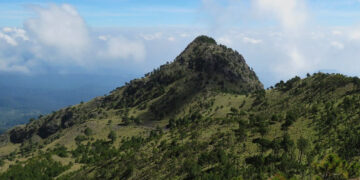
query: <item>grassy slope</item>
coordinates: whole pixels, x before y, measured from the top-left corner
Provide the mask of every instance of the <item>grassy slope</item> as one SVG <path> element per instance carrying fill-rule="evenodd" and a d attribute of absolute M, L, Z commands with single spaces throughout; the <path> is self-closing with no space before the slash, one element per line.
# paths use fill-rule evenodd
<path fill-rule="evenodd" d="M 42 152 L 52 148 L 57 144 L 64 144 L 70 152 L 76 148 L 74 137 L 81 135 L 86 127 L 93 129 L 93 136 L 81 143 L 93 142 L 97 139 L 106 139 L 110 131 L 115 131 L 118 137 L 114 144 L 117 148 L 121 147 L 125 140 L 130 141 L 125 137 L 140 136 L 148 139 L 138 147 L 131 147 L 127 149 L 119 149 L 120 154 L 110 159 L 95 163 L 76 163 L 67 171 L 63 173 L 75 171 L 67 177 L 76 179 L 125 177 L 130 162 L 133 168 L 129 177 L 133 179 L 146 178 L 152 179 L 192 177 L 191 171 L 185 168 L 188 159 L 198 160 L 205 152 L 210 153 L 214 150 L 223 149 L 234 166 L 243 170 L 235 175 L 251 178 L 260 178 L 248 175 L 251 165 L 246 163 L 245 159 L 255 155 L 264 154 L 271 154 L 273 150 L 261 151 L 258 144 L 254 143 L 254 139 L 262 137 L 259 133 L 256 126 L 248 127 L 247 135 L 245 141 L 239 140 L 235 133 L 239 126 L 239 119 L 251 122 L 251 114 L 263 116 L 269 130 L 262 138 L 270 140 L 280 138 L 287 132 L 295 142 L 302 136 L 310 141 L 309 152 L 315 151 L 315 147 L 321 146 L 312 162 L 317 163 L 327 154 L 333 152 L 338 154 L 343 146 L 340 142 L 339 134 L 343 133 L 344 123 L 340 121 L 336 123 L 337 130 L 331 129 L 326 133 L 318 129 L 325 125 L 319 122 L 325 121 L 324 116 L 328 105 L 334 108 L 339 115 L 338 119 L 358 119 L 359 107 L 355 104 L 351 111 L 346 112 L 341 108 L 345 97 L 355 98 L 359 96 L 359 85 L 354 83 L 352 79 L 337 75 L 328 75 L 318 74 L 308 78 L 288 83 L 271 90 L 267 90 L 264 97 L 258 94 L 240 95 L 217 92 L 201 94 L 195 98 L 176 114 L 170 115 L 160 121 L 142 122 L 144 124 L 123 126 L 121 117 L 112 110 L 103 109 L 102 113 L 106 115 L 101 118 L 98 117 L 79 125 L 62 130 L 59 138 L 41 148 Z M 171 129 L 165 127 L 171 117 L 179 118 L 193 114 L 196 112 L 202 113 L 202 118 L 196 118 L 192 121 L 188 122 Z M 216 172 L 219 162 L 200 165 L 202 174 L 210 172 Z M 297 116 L 287 130 L 282 130 L 281 126 L 286 122 L 288 112 L 296 112 Z M 10 152 L 9 148 L 21 148 L 11 144 L 0 148 L 1 155 L 5 155 Z M 3 172 L 8 164 L 12 164 L 15 160 L 26 159 L 30 154 L 23 156 L 18 154 L 14 160 L 10 162 L 6 161 L 2 168 Z M 148 138 L 150 131 L 154 130 L 156 126 L 160 126 L 163 132 L 151 138 Z M 75 162 L 75 158 L 63 158 L 57 157 L 53 159 L 64 163 Z M 135 116 L 141 114 L 137 106 L 129 110 L 130 114 Z M 237 109 L 239 116 L 232 118 L 227 115 L 231 112 L 231 108 Z M 277 169 L 276 171 L 264 172 L 264 176 L 272 176 L 281 170 Z M 310 167 L 306 171 L 307 177 L 315 173 Z M 299 157 L 299 150 L 295 148 L 293 156 Z M 357 159 L 359 155 L 351 156 L 350 162 Z M 279 116 L 276 121 L 271 120 L 273 115 Z M 39 150 L 34 149 L 31 153 L 36 155 Z M 299 173 L 294 173 L 290 176 L 300 177 Z M 81 166 L 85 166 L 84 170 L 76 170 Z M 336 134 L 329 138 L 325 138 L 331 133 Z M 305 163 L 305 159 L 301 162 Z"/>
<path fill-rule="evenodd" d="M 316 128 L 319 128 L 316 121 L 324 121 L 321 117 L 330 102 L 334 108 L 340 107 L 343 102 L 345 97 L 358 97 L 358 87 L 348 78 L 342 79 L 344 76 L 319 74 L 301 81 L 299 80 L 291 84 L 292 87 L 288 90 L 284 86 L 271 90 L 267 91 L 265 96 L 258 105 L 253 106 L 255 97 L 249 96 L 246 97 L 242 96 L 223 93 L 214 96 L 214 103 L 210 109 L 209 117 L 215 118 L 210 120 L 199 120 L 166 132 L 158 139 L 152 140 L 140 148 L 139 154 L 140 157 L 139 162 L 135 161 L 136 169 L 131 176 L 135 179 L 143 177 L 156 179 L 161 178 L 173 178 L 177 176 L 181 178 L 189 177 L 189 173 L 183 170 L 188 155 L 195 159 L 199 158 L 201 153 L 208 152 L 220 146 L 236 160 L 234 163 L 238 167 L 242 167 L 246 164 L 245 159 L 254 155 L 261 154 L 257 144 L 252 141 L 262 136 L 256 132 L 256 128 L 250 128 L 246 141 L 242 142 L 237 141 L 234 131 L 238 128 L 238 122 L 225 117 L 229 113 L 231 106 L 235 108 L 240 107 L 238 111 L 244 111 L 243 119 L 250 119 L 248 114 L 253 114 L 264 115 L 266 120 L 269 124 L 269 131 L 263 138 L 273 140 L 281 137 L 286 133 L 290 134 L 290 138 L 296 142 L 300 137 L 304 137 L 310 141 L 309 149 L 314 151 L 315 146 L 323 146 L 316 155 L 312 163 L 319 162 L 327 153 L 336 152 L 339 147 L 331 147 L 333 142 L 340 141 L 335 137 L 328 142 L 325 137 L 329 135 L 328 133 L 322 133 Z M 161 158 L 172 152 L 170 142 L 175 140 L 178 144 L 177 147 L 185 147 L 185 151 L 174 157 Z M 126 167 L 125 164 L 120 163 L 125 159 L 114 159 L 106 169 L 111 169 L 116 176 L 122 177 L 114 172 Z M 293 123 L 289 126 L 288 130 L 282 130 L 281 126 L 286 122 L 286 114 L 293 111 L 297 111 L 298 115 Z M 102 169 L 89 169 L 82 172 L 80 176 L 94 172 L 94 177 L 98 177 L 106 178 L 106 172 Z M 351 112 L 347 112 L 346 115 L 351 118 L 358 119 L 358 109 L 356 108 Z M 208 166 L 202 166 L 202 172 L 206 172 L 217 164 L 213 164 Z M 275 121 L 268 120 L 275 114 L 279 116 L 279 120 Z M 315 172 L 310 168 L 305 170 L 309 177 Z M 293 156 L 299 157 L 299 150 L 295 148 Z M 358 157 L 352 156 L 349 162 L 356 160 Z M 319 90 L 317 85 L 320 81 L 323 83 Z M 331 84 L 334 80 L 339 81 L 340 84 Z M 314 113 L 313 106 L 317 106 L 318 110 Z M 341 127 L 343 122 L 339 122 L 336 126 Z M 148 158 L 144 158 L 141 154 L 147 154 Z M 270 154 L 271 150 L 263 153 Z M 295 173 L 295 177 L 301 177 Z M 274 174 L 267 174 L 268 177 Z M 143 161 L 148 162 L 143 165 Z M 206 114 L 207 108 L 203 114 Z M 175 163 L 172 159 L 176 159 Z M 257 177 L 247 176 L 253 178 Z"/>

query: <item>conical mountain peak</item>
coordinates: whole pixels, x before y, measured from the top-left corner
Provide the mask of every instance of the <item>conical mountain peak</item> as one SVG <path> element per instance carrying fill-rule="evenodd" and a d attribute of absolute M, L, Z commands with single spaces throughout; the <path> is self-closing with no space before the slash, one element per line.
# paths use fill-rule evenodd
<path fill-rule="evenodd" d="M 99 108 L 104 108 L 108 110 L 114 110 L 134 108 L 138 108 L 141 112 L 136 116 L 144 121 L 151 120 L 158 120 L 170 115 L 174 116 L 179 112 L 183 111 L 185 107 L 193 102 L 196 98 L 203 97 L 206 93 L 228 92 L 240 94 L 245 94 L 257 91 L 264 88 L 254 72 L 250 69 L 241 55 L 235 51 L 222 45 L 218 45 L 214 39 L 206 36 L 199 36 L 191 43 L 187 47 L 173 62 L 164 64 L 150 73 L 146 74 L 143 78 L 132 80 L 124 86 L 116 89 L 106 96 L 98 98 L 84 105 L 79 106 L 80 110 L 75 112 L 74 108 L 65 108 L 31 123 L 28 124 L 24 127 L 15 128 L 8 133 L 4 137 L 14 143 L 21 143 L 34 137 L 38 137 L 45 139 L 62 130 L 81 123 L 85 121 L 84 115 L 79 112 L 92 112 Z M 97 116 L 99 114 L 93 114 L 89 117 Z"/>
<path fill-rule="evenodd" d="M 208 36 L 204 35 L 201 35 L 197 37 L 193 40 L 192 44 L 193 43 L 201 43 L 214 44 L 216 45 L 217 43 L 214 39 Z"/>
<path fill-rule="evenodd" d="M 229 91 L 242 92 L 251 92 L 263 89 L 263 85 L 261 83 L 258 79 L 254 71 L 247 65 L 245 60 L 242 55 L 232 49 L 220 44 L 217 44 L 213 38 L 207 36 L 201 35 L 194 39 L 186 48 L 175 60 L 174 64 L 178 63 L 184 66 L 193 71 L 202 73 L 207 74 L 208 79 L 209 78 L 217 76 L 224 81 L 229 81 L 229 82 L 237 84 L 235 89 Z"/>

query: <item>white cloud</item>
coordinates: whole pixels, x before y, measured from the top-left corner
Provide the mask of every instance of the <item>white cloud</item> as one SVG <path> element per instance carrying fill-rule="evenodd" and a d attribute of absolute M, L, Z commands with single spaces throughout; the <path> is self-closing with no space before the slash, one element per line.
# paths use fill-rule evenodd
<path fill-rule="evenodd" d="M 21 40 L 25 41 L 29 40 L 29 39 L 26 34 L 26 31 L 24 29 L 16 28 L 5 27 L 1 30 L 0 31 L 0 41 L 3 40 L 8 44 L 12 46 L 17 46 L 18 44 L 18 40 L 22 41 Z"/>
<path fill-rule="evenodd" d="M 244 37 L 243 40 L 243 42 L 253 44 L 257 44 L 262 43 L 262 40 L 258 39 L 256 39 L 248 37 Z"/>
<path fill-rule="evenodd" d="M 31 60 L 25 61 L 16 53 L 13 53 L 13 50 L 20 48 L 17 46 L 1 46 L 0 44 L 0 49 L 5 48 L 4 51 L 0 51 L 0 72 L 18 73 L 18 72 L 26 74 L 30 73 L 30 71 L 29 67 L 32 66 L 32 62 Z M 8 54 L 5 52 L 11 52 Z"/>
<path fill-rule="evenodd" d="M 3 32 L 7 33 L 8 32 L 12 32 L 12 28 L 8 27 L 4 27 L 3 30 Z"/>
<path fill-rule="evenodd" d="M 360 30 L 354 29 L 356 30 L 351 30 L 348 34 L 349 38 L 352 40 L 356 40 L 360 39 Z"/>
<path fill-rule="evenodd" d="M 149 70 L 173 58 L 184 49 L 191 40 L 198 35 L 203 34 L 213 36 L 219 43 L 227 45 L 243 54 L 248 64 L 255 69 L 260 78 L 268 80 L 268 84 L 310 72 L 314 72 L 320 69 L 335 69 L 339 72 L 346 72 L 359 73 L 358 69 L 360 65 L 354 57 L 360 56 L 360 29 L 355 27 L 325 27 L 308 25 L 309 17 L 305 2 L 300 0 L 252 0 L 255 9 L 260 17 L 248 12 L 254 9 L 246 7 L 240 7 L 238 0 L 203 0 L 206 20 L 211 26 L 207 28 L 192 27 L 184 28 L 135 28 L 129 29 L 115 28 L 103 29 L 89 28 L 86 23 L 73 7 L 68 5 L 51 5 L 45 8 L 36 7 L 34 12 L 38 15 L 25 22 L 24 29 L 7 27 L 0 30 L 0 71 L 29 73 L 50 67 L 60 72 L 69 72 L 83 68 L 92 68 L 96 70 L 103 68 L 123 68 L 129 71 L 127 67 L 133 66 L 132 71 Z M 267 22 L 262 25 L 264 19 L 260 18 L 264 17 Z M 145 57 L 150 61 L 143 61 Z"/>
<path fill-rule="evenodd" d="M 26 74 L 30 73 L 29 69 L 27 68 L 29 67 L 18 65 L 13 65 L 9 64 L 4 61 L 0 61 L 0 71 L 5 72 L 18 72 Z"/>
<path fill-rule="evenodd" d="M 238 43 L 235 42 L 237 42 L 247 44 L 257 44 L 262 43 L 262 41 L 261 39 L 257 39 L 249 37 L 248 37 L 242 33 L 241 33 L 234 31 L 233 32 L 225 33 L 228 35 L 225 35 L 221 36 L 216 39 L 220 44 L 223 44 L 228 46 L 232 46 Z"/>
<path fill-rule="evenodd" d="M 175 37 L 171 36 L 167 38 L 169 42 L 170 41 L 175 41 L 176 40 Z"/>
<path fill-rule="evenodd" d="M 276 76 L 286 78 L 306 72 L 310 72 L 317 66 L 313 52 L 313 48 L 308 48 L 309 46 L 313 46 L 314 41 L 320 41 L 322 42 L 325 37 L 324 33 L 312 29 L 311 27 L 307 26 L 309 14 L 306 6 L 306 2 L 302 0 L 253 0 L 253 4 L 256 11 L 259 15 L 267 20 L 272 19 L 271 18 L 281 26 L 275 26 L 278 32 L 272 32 L 268 40 L 267 41 L 271 44 L 266 44 L 271 52 L 272 49 L 271 56 L 278 57 L 279 59 L 268 64 L 273 67 L 270 71 Z"/>
<path fill-rule="evenodd" d="M 32 6 L 31 10 L 37 15 L 32 18 L 28 19 L 24 22 L 24 29 L 20 28 L 5 27 L 0 30 L 0 72 L 9 72 L 30 73 L 42 71 L 46 71 L 46 69 L 54 69 L 60 72 L 66 71 L 75 67 L 80 67 L 84 69 L 102 67 L 108 67 L 121 66 L 122 62 L 140 61 L 145 59 L 146 51 L 142 41 L 138 39 L 128 37 L 126 38 L 119 33 L 115 36 L 107 35 L 100 35 L 92 31 L 86 24 L 84 20 L 73 6 L 66 4 L 59 5 L 51 4 L 46 7 L 40 6 Z"/>
<path fill-rule="evenodd" d="M 326 38 L 326 34 L 323 32 L 311 32 L 311 37 L 313 40 L 317 40 Z"/>
<path fill-rule="evenodd" d="M 104 58 L 117 59 L 133 59 L 137 61 L 139 61 L 144 60 L 146 53 L 145 47 L 143 43 L 140 41 L 131 41 L 123 37 L 108 37 L 106 40 L 107 47 L 104 51 L 100 51 L 99 53 L 100 57 Z"/>
<path fill-rule="evenodd" d="M 38 16 L 34 18 L 28 19 L 25 23 L 25 29 L 34 36 L 35 39 L 41 43 L 47 46 L 55 48 L 56 50 L 60 50 L 62 54 L 71 56 L 72 57 L 81 56 L 84 51 L 89 48 L 90 40 L 88 29 L 85 22 L 81 16 L 77 12 L 75 8 L 67 4 L 60 5 L 60 6 L 53 4 L 46 8 L 40 7 L 33 7 L 33 9 Z"/>
<path fill-rule="evenodd" d="M 187 33 L 180 33 L 180 37 L 185 38 L 191 36 Z"/>
<path fill-rule="evenodd" d="M 343 34 L 343 32 L 338 30 L 334 30 L 330 33 L 332 33 L 332 35 L 339 36 Z"/>
<path fill-rule="evenodd" d="M 17 46 L 18 44 L 13 38 L 6 34 L 0 32 L 0 41 L 2 39 L 10 45 L 13 46 Z"/>
<path fill-rule="evenodd" d="M 101 36 L 98 36 L 98 39 L 103 41 L 107 41 L 108 40 L 108 36 L 103 35 L 99 35 Z"/>
<path fill-rule="evenodd" d="M 233 45 L 232 44 L 232 39 L 231 41 L 230 37 L 226 36 L 222 36 L 221 38 L 220 36 L 217 40 L 218 43 L 223 44 L 229 46 Z"/>
<path fill-rule="evenodd" d="M 289 51 L 289 56 L 291 61 L 290 62 L 291 67 L 294 69 L 304 69 L 306 67 L 307 63 L 305 59 L 299 51 L 298 49 L 294 48 Z"/>
<path fill-rule="evenodd" d="M 243 1 L 235 0 L 202 0 L 202 6 L 200 10 L 205 16 L 204 21 L 205 22 L 207 22 L 210 27 L 210 30 L 215 33 L 220 34 L 225 30 L 238 24 L 241 20 L 243 18 L 242 15 L 245 15 L 245 7 Z"/>
<path fill-rule="evenodd" d="M 309 72 L 313 70 L 312 68 L 316 66 L 315 61 L 314 62 L 310 62 L 307 58 L 303 56 L 303 52 L 296 47 L 291 47 L 291 46 L 283 49 L 280 51 L 284 51 L 287 52 L 283 55 L 285 56 L 280 56 L 281 58 L 274 62 L 267 64 L 268 68 L 271 67 L 270 70 L 273 74 L 273 78 L 283 78 L 287 79 L 292 77 L 296 75 L 300 75 L 304 73 L 305 72 Z M 276 55 L 277 58 L 280 55 Z"/>
<path fill-rule="evenodd" d="M 162 38 L 163 34 L 164 33 L 158 32 L 154 33 L 146 34 L 142 34 L 140 35 L 143 39 L 148 40 L 148 41 Z"/>
<path fill-rule="evenodd" d="M 20 28 L 14 28 L 8 27 L 4 27 L 3 30 L 4 33 L 9 34 L 12 38 L 17 39 L 15 38 L 19 38 L 26 41 L 29 40 L 29 39 L 25 30 Z"/>
<path fill-rule="evenodd" d="M 274 17 L 278 19 L 283 27 L 287 30 L 293 31 L 297 31 L 300 28 L 306 23 L 307 17 L 307 11 L 305 7 L 304 1 L 300 0 L 252 0 L 255 4 L 255 6 L 260 14 L 269 14 Z"/>
<path fill-rule="evenodd" d="M 344 44 L 336 41 L 333 41 L 329 44 L 333 47 L 342 50 L 340 49 L 344 49 Z"/>

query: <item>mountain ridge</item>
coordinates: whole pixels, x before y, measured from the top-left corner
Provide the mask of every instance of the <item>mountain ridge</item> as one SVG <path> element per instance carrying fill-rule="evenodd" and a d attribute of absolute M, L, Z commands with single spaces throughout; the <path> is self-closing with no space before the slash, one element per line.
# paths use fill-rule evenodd
<path fill-rule="evenodd" d="M 334 74 L 315 73 L 302 79 L 297 76 L 285 82 L 281 81 L 272 88 L 266 90 L 240 54 L 222 45 L 217 45 L 216 41 L 206 36 L 198 36 L 173 62 L 168 63 L 139 79 L 132 80 L 124 86 L 113 90 L 109 95 L 96 98 L 88 102 L 65 108 L 31 122 L 27 125 L 10 130 L 6 135 L 0 136 L 0 142 L 4 142 L 0 149 L 0 160 L 5 168 L 0 170 L 0 179 L 42 178 L 55 179 L 258 179 L 346 179 L 360 177 L 360 134 L 358 121 L 360 112 L 360 78 Z M 43 168 L 43 173 L 36 173 L 39 167 Z"/>
<path fill-rule="evenodd" d="M 149 119 L 161 119 L 190 100 L 192 96 L 196 96 L 199 92 L 214 91 L 227 91 L 237 93 L 248 93 L 257 91 L 263 89 L 263 86 L 256 76 L 255 72 L 248 67 L 243 57 L 237 52 L 222 45 L 218 45 L 214 39 L 206 36 L 199 36 L 192 41 L 185 49 L 172 63 L 168 63 L 139 79 L 135 79 L 131 81 L 124 86 L 116 89 L 107 96 L 91 101 L 95 107 L 105 107 L 115 109 L 138 106 L 140 103 L 155 100 L 149 107 L 149 110 L 138 118 L 153 117 Z M 43 117 L 38 121 L 32 122 L 24 128 L 20 127 L 16 127 L 9 132 L 10 141 L 14 143 L 21 143 L 25 140 L 29 139 L 34 135 L 39 136 L 43 139 L 55 133 L 59 130 L 82 122 L 70 108 L 59 110 L 57 116 L 56 113 Z M 85 111 L 92 111 L 85 107 Z M 210 83 L 208 80 L 214 80 Z"/>

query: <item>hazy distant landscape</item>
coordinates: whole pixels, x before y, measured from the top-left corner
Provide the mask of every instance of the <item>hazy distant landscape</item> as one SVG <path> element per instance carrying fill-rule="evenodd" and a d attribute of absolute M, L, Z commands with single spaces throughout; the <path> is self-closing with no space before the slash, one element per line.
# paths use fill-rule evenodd
<path fill-rule="evenodd" d="M 320 0 L 152 0 L 121 1 L 105 0 L 42 0 L 36 1 L 14 0 L 0 2 L 0 180 L 118 180 L 122 179 L 137 180 L 193 180 L 354 180 L 360 178 L 360 56 L 360 0 Z"/>
<path fill-rule="evenodd" d="M 83 75 L 70 74 L 72 75 L 46 75 L 46 78 L 42 75 L 34 76 L 4 75 L 0 75 L 0 129 L 5 130 L 16 125 L 27 123 L 30 118 L 36 118 L 41 114 L 47 114 L 51 112 L 67 106 L 76 104 L 82 101 L 88 101 L 94 97 L 106 94 L 118 86 L 122 85 L 131 78 L 125 76 Z"/>

